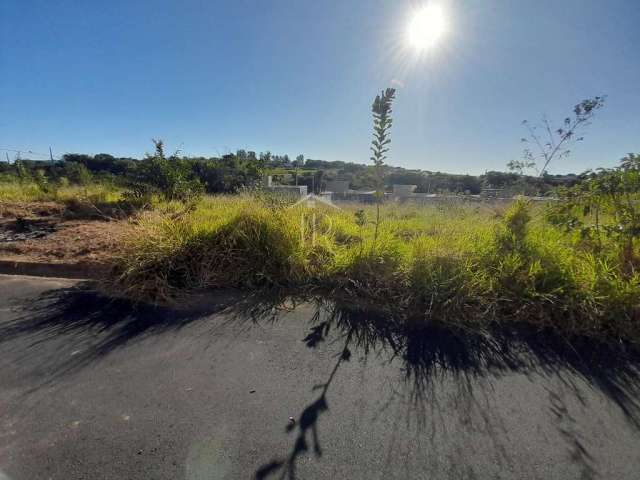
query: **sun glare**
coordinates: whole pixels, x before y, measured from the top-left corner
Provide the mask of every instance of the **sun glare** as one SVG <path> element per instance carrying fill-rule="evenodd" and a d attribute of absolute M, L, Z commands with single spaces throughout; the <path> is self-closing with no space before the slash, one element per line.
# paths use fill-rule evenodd
<path fill-rule="evenodd" d="M 407 33 L 408 43 L 417 50 L 421 51 L 432 47 L 436 44 L 447 28 L 447 24 L 443 9 L 438 5 L 430 4 L 415 13 L 409 25 Z"/>

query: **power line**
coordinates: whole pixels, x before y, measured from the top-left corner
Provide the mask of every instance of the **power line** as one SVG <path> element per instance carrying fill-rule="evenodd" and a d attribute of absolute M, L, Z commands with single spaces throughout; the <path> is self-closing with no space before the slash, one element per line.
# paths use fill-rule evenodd
<path fill-rule="evenodd" d="M 37 152 L 27 149 L 20 149 L 22 150 L 0 147 L 1 152 L 2 151 L 7 151 L 17 153 L 26 153 L 43 156 L 48 156 L 48 154 L 46 153 Z"/>
<path fill-rule="evenodd" d="M 48 157 L 50 160 L 52 157 L 51 153 L 44 153 L 32 151 L 33 150 L 24 149 L 18 150 L 20 149 L 14 149 L 10 148 L 0 147 L 0 151 L 9 152 L 20 154 L 25 154 L 36 155 L 42 157 Z"/>

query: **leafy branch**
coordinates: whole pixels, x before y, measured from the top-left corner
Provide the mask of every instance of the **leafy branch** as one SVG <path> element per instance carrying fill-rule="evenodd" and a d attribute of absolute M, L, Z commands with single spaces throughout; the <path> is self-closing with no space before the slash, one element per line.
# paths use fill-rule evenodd
<path fill-rule="evenodd" d="M 526 168 L 534 168 L 538 161 L 542 161 L 543 165 L 539 172 L 539 178 L 544 175 L 548 166 L 552 160 L 567 157 L 571 152 L 572 143 L 583 141 L 584 137 L 582 133 L 585 127 L 589 125 L 596 111 L 604 106 L 606 96 L 597 96 L 590 99 L 585 99 L 574 107 L 573 117 L 566 117 L 561 127 L 555 128 L 547 118 L 543 117 L 541 124 L 531 125 L 526 119 L 522 122 L 529 134 L 528 138 L 521 138 L 522 142 L 532 145 L 523 150 L 523 161 L 509 162 L 508 167 L 513 170 L 522 172 Z"/>

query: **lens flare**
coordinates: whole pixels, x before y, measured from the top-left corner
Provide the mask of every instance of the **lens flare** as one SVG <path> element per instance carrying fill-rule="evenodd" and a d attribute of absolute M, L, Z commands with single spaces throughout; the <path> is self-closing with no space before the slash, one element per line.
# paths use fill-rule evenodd
<path fill-rule="evenodd" d="M 433 47 L 447 30 L 447 21 L 442 7 L 434 4 L 430 4 L 415 13 L 409 25 L 407 32 L 407 40 L 410 46 L 420 51 Z"/>

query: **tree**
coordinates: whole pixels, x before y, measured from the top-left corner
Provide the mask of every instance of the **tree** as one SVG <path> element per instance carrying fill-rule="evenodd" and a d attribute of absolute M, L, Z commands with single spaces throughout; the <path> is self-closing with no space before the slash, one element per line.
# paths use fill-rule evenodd
<path fill-rule="evenodd" d="M 510 171 L 522 176 L 530 169 L 535 169 L 536 163 L 532 161 L 522 160 L 512 160 L 507 163 L 507 167 Z"/>
<path fill-rule="evenodd" d="M 376 220 L 374 238 L 374 242 L 377 240 L 380 217 L 380 203 L 384 194 L 384 187 L 383 168 L 384 164 L 391 140 L 390 135 L 390 129 L 392 125 L 392 103 L 395 97 L 395 88 L 388 88 L 375 97 L 372 107 L 373 121 L 373 137 L 371 149 L 373 154 L 370 158 L 373 162 L 376 175 Z"/>
<path fill-rule="evenodd" d="M 620 168 L 626 171 L 635 170 L 640 172 L 640 154 L 629 153 L 628 155 L 621 159 L 620 164 Z"/>
<path fill-rule="evenodd" d="M 545 116 L 539 125 L 531 125 L 526 119 L 521 123 L 528 129 L 529 137 L 520 139 L 524 143 L 528 143 L 532 147 L 526 147 L 523 152 L 523 160 L 521 164 L 530 168 L 534 167 L 539 160 L 543 161 L 543 165 L 539 172 L 539 178 L 544 175 L 549 164 L 555 158 L 560 159 L 569 155 L 571 145 L 584 139 L 581 133 L 590 123 L 596 111 L 604 106 L 605 96 L 597 96 L 591 99 L 585 99 L 574 107 L 573 117 L 566 117 L 563 122 L 563 127 L 554 128 Z"/>
<path fill-rule="evenodd" d="M 127 197 L 133 200 L 146 201 L 154 194 L 160 195 L 164 199 L 168 201 L 177 200 L 188 201 L 196 198 L 204 191 L 204 186 L 194 174 L 187 160 L 181 159 L 176 156 L 165 157 L 163 141 L 153 139 L 156 154 L 150 155 L 139 163 L 135 173 L 134 180 L 131 184 L 129 190 L 125 192 Z"/>

